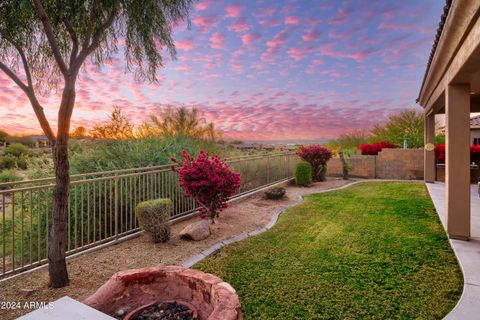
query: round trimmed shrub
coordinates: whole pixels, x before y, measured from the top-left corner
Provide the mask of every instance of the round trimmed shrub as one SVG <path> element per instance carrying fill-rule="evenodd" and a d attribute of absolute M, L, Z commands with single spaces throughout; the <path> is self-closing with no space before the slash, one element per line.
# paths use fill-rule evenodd
<path fill-rule="evenodd" d="M 295 183 L 300 186 L 307 186 L 311 184 L 312 182 L 312 165 L 306 162 L 301 162 L 296 165 L 295 174 Z"/>
<path fill-rule="evenodd" d="M 137 215 L 140 225 L 151 237 L 155 243 L 165 242 L 169 240 L 170 236 L 170 226 L 168 223 L 172 210 L 172 201 L 169 199 L 156 199 L 153 200 L 142 202 L 137 205 Z"/>
<path fill-rule="evenodd" d="M 284 197 L 286 192 L 285 188 L 279 187 L 274 187 L 265 191 L 265 197 L 266 199 L 275 200 L 280 199 Z"/>

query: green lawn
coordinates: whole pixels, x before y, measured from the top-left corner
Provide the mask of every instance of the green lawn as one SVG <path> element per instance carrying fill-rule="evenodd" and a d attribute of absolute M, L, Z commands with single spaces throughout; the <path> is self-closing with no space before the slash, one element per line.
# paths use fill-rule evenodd
<path fill-rule="evenodd" d="M 226 247 L 194 267 L 203 271 L 215 274 L 231 284 L 238 292 L 246 319 L 440 319 L 452 309 L 460 297 L 462 289 L 462 275 L 431 201 L 424 185 L 416 183 L 379 183 L 361 184 L 339 191 L 309 196 L 299 205 L 286 211 L 274 227 L 267 232 Z"/>

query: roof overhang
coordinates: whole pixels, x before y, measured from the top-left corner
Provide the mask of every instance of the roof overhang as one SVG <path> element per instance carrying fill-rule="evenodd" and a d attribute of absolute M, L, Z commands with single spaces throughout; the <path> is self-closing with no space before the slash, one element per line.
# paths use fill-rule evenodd
<path fill-rule="evenodd" d="M 477 74 L 472 67 L 478 68 L 480 59 L 480 3 L 477 1 L 454 0 L 451 4 L 445 12 L 446 16 L 442 17 L 442 22 L 439 31 L 424 78 L 417 101 L 420 105 L 424 107 L 426 113 L 430 113 L 435 109 L 441 109 L 444 105 L 444 91 L 447 85 L 453 82 L 460 83 L 463 81 L 470 83 L 479 82 L 478 88 L 471 89 L 480 91 L 480 81 L 474 81 L 468 77 Z"/>

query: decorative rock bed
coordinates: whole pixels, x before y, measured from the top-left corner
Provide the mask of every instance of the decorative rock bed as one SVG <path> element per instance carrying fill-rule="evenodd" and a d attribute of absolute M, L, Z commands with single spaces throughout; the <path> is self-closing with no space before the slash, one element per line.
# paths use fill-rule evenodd
<path fill-rule="evenodd" d="M 133 311 L 156 303 L 169 302 L 175 302 L 191 307 L 193 314 L 198 314 L 198 320 L 242 320 L 242 316 L 240 302 L 234 289 L 227 283 L 215 276 L 198 271 L 175 266 L 161 266 L 130 270 L 116 273 L 92 295 L 82 302 L 102 312 L 122 319 L 127 313 L 130 317 Z"/>

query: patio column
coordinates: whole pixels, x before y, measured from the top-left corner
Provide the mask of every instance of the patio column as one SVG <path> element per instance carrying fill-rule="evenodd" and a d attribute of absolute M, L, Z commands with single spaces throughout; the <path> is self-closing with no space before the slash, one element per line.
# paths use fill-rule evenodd
<path fill-rule="evenodd" d="M 469 148 L 470 140 L 470 84 L 450 84 L 446 90 L 446 105 L 445 109 L 446 121 L 446 198 L 447 220 L 447 231 L 450 238 L 455 239 L 468 240 L 470 236 L 470 152 Z"/>
<path fill-rule="evenodd" d="M 435 162 L 435 157 L 434 150 L 427 150 L 427 148 L 424 148 L 424 181 L 428 183 L 428 182 L 433 183 L 435 180 L 436 173 Z M 425 116 L 424 125 L 424 135 L 425 145 L 430 144 L 435 144 L 435 115 L 433 112 Z"/>

